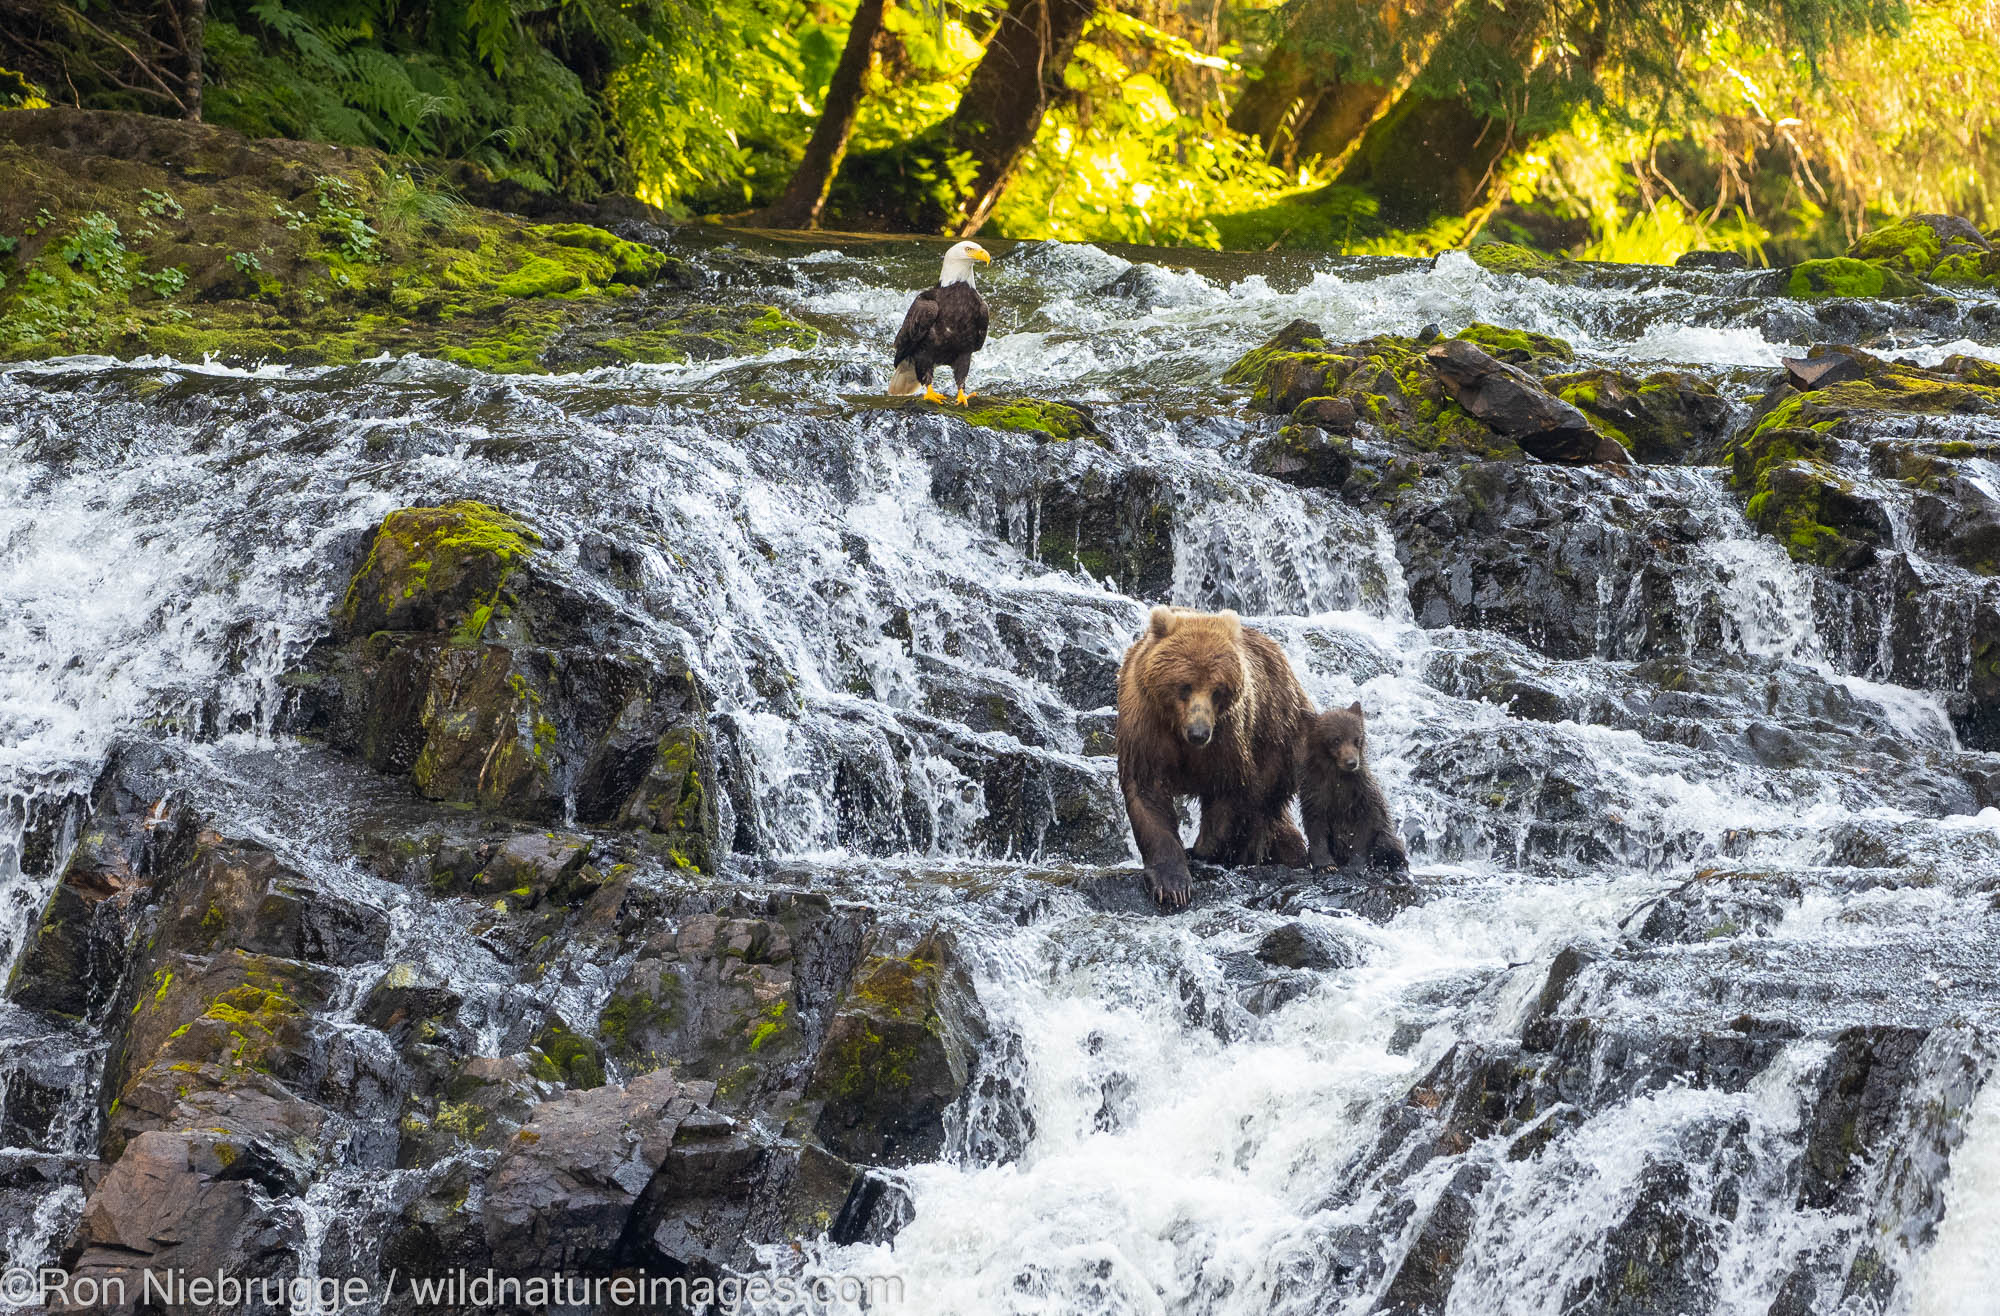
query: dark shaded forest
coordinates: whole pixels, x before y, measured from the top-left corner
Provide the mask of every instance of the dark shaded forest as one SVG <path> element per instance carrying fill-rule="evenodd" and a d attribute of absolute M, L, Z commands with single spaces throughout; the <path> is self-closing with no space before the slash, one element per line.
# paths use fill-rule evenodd
<path fill-rule="evenodd" d="M 1696 248 L 1734 249 L 1770 265 L 1834 253 L 1887 216 L 1941 210 L 1993 225 L 2000 93 L 2000 3 L 1803 0 L 1754 7 L 1727 0 L 1415 0 L 919 0 L 448 0 L 0 0 L 0 100 L 200 118 L 251 133 L 373 147 L 417 161 L 463 158 L 520 187 L 576 200 L 630 193 L 676 214 L 779 227 L 1036 237 L 1214 247 L 1422 253 L 1496 239 L 1596 259 L 1660 261 Z"/>

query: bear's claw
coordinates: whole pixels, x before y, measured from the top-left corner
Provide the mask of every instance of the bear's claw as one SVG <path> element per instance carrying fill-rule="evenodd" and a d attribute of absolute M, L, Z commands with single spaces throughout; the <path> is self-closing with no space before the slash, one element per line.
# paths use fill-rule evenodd
<path fill-rule="evenodd" d="M 1148 892 L 1157 904 L 1164 909 L 1185 909 L 1189 903 L 1192 895 L 1191 877 L 1184 865 L 1176 871 L 1161 871 L 1148 869 L 1145 875 Z"/>

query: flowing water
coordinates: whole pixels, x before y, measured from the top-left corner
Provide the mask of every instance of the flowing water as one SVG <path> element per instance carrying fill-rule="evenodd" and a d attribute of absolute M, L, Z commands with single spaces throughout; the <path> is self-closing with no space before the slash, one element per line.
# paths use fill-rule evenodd
<path fill-rule="evenodd" d="M 781 869 L 954 929 L 991 1028 L 979 1086 L 953 1115 L 945 1158 L 902 1170 L 912 1214 L 896 1238 L 768 1259 L 821 1274 L 899 1273 L 924 1313 L 1902 1313 L 1991 1312 L 2000 1110 L 1989 1075 L 2000 986 L 1991 892 L 2000 882 L 2000 811 L 1980 810 L 1947 707 L 1970 660 L 1943 620 L 1932 689 L 1815 596 L 1815 576 L 1751 530 L 1715 470 L 1660 467 L 1619 488 L 1586 471 L 1566 487 L 1586 525 L 1615 497 L 1681 524 L 1700 549 L 1670 570 L 1677 634 L 1656 635 L 1632 580 L 1599 577 L 1594 653 L 1546 658 L 1532 636 L 1418 623 L 1390 515 L 1252 475 L 1230 447 L 1247 424 L 1217 380 L 1230 361 L 1296 316 L 1338 341 L 1484 320 L 1564 336 L 1593 364 L 1696 367 L 1747 404 L 1780 358 L 1843 329 L 1734 275 L 1671 273 L 1566 287 L 1486 273 L 1458 254 L 1427 262 L 1214 258 L 1185 266 L 1059 243 L 1015 248 L 986 277 L 997 329 L 976 367 L 981 388 L 1088 402 L 1109 444 L 1047 445 L 868 402 L 887 376 L 883 347 L 936 256 L 928 245 L 738 249 L 712 238 L 696 256 L 717 295 L 774 301 L 823 331 L 813 352 L 543 378 L 497 378 L 415 358 L 318 371 L 81 359 L 0 371 L 0 968 L 14 965 L 83 822 L 90 787 L 121 745 L 166 743 L 206 817 L 389 921 L 386 958 L 343 970 L 351 990 L 327 1012 L 358 1053 L 386 1046 L 353 1012 L 389 961 L 424 961 L 460 991 L 491 1055 L 518 1046 L 531 1007 L 593 1018 L 609 989 L 606 965 L 521 984 L 464 932 L 453 904 L 369 875 L 350 850 L 348 820 L 391 789 L 285 734 L 283 674 L 321 633 L 371 530 L 391 508 L 474 497 L 532 521 L 574 589 L 598 591 L 645 647 L 683 655 L 708 688 L 727 792 L 723 829 L 746 872 Z M 1278 638 L 1321 705 L 1360 700 L 1425 900 L 1383 923 L 1228 893 L 1173 918 L 1119 909 L 1033 875 L 1134 860 L 1102 730 L 1118 658 L 1156 602 L 1236 610 Z M 84 1205 L 58 1169 L 93 1155 L 105 1035 L 0 1004 L 0 1254 L 18 1266 L 55 1256 Z M 349 1110 L 340 1147 L 296 1207 L 312 1275 L 398 1209 L 394 1101 Z M 1104 579 L 1042 547 L 1091 482 L 1142 489 L 1169 526 L 1156 560 Z M 1965 351 L 2000 358 L 1991 319 L 1914 319 L 1870 307 L 1873 342 L 1923 361 Z M 1266 933 L 1296 922 L 1337 950 L 1328 968 L 1276 970 L 1253 955 Z M 582 567 L 607 553 L 623 565 L 622 590 Z M 1497 684 L 1544 697 L 1540 714 L 1491 693 Z M 1643 537 L 1603 520 L 1601 534 L 1644 554 Z"/>

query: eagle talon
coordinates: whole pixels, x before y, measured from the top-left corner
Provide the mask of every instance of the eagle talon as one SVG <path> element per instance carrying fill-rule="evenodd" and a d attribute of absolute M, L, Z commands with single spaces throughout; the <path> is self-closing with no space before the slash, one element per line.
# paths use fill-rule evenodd
<path fill-rule="evenodd" d="M 976 396 L 976 394 L 967 392 L 961 389 L 957 395 L 957 405 L 963 407 L 968 405 L 971 398 Z"/>
<path fill-rule="evenodd" d="M 944 395 L 933 388 L 927 386 L 924 395 L 925 401 L 936 404 L 944 404 L 947 400 Z"/>

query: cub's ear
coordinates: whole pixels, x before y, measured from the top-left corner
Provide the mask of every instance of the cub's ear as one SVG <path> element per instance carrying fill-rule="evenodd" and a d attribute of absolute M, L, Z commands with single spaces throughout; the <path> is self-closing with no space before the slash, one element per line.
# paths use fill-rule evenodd
<path fill-rule="evenodd" d="M 1174 610 L 1167 606 L 1156 606 L 1151 612 L 1149 625 L 1152 636 L 1157 639 L 1165 639 L 1174 628 L 1177 619 Z"/>
<path fill-rule="evenodd" d="M 1230 633 L 1240 633 L 1242 628 L 1239 614 L 1233 610 L 1225 609 L 1214 615 L 1222 623 Z"/>
<path fill-rule="evenodd" d="M 1363 714 L 1362 704 L 1357 700 L 1349 707 L 1348 711 L 1358 716 Z"/>

